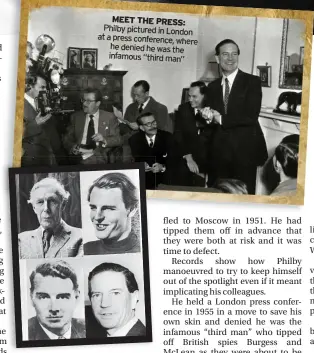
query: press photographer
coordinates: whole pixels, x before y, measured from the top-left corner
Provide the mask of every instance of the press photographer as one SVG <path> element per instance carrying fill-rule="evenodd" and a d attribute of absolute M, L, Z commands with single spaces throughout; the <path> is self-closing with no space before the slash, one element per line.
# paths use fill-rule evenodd
<path fill-rule="evenodd" d="M 61 161 L 56 161 L 55 155 L 60 156 L 65 155 L 57 129 L 56 117 L 61 114 L 69 113 L 73 111 L 61 109 L 64 98 L 61 93 L 60 84 L 60 77 L 63 72 L 62 64 L 58 58 L 52 58 L 44 56 L 53 50 L 55 43 L 53 39 L 47 35 L 41 35 L 36 39 L 35 46 L 39 53 L 37 60 L 34 60 L 33 53 L 34 46 L 29 42 L 27 43 L 25 91 L 24 98 L 24 133 L 22 142 L 23 152 L 21 166 L 47 165 L 60 164 Z"/>

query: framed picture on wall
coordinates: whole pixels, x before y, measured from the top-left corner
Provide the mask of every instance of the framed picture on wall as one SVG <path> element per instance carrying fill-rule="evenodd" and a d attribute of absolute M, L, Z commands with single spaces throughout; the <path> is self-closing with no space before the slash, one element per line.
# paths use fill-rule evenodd
<path fill-rule="evenodd" d="M 86 69 L 97 69 L 98 55 L 98 49 L 91 49 L 87 48 L 85 49 L 81 49 L 81 68 Z"/>
<path fill-rule="evenodd" d="M 67 67 L 69 69 L 77 69 L 81 68 L 81 49 L 79 48 L 70 47 L 68 48 Z"/>
<path fill-rule="evenodd" d="M 267 66 L 268 65 L 264 66 L 257 66 L 257 74 L 260 78 L 261 79 L 261 83 L 262 87 L 271 87 L 271 66 Z"/>

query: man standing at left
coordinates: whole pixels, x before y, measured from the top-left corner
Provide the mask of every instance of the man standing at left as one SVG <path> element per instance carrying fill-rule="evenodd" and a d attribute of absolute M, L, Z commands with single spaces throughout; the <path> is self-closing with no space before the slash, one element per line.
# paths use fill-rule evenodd
<path fill-rule="evenodd" d="M 98 109 L 101 105 L 102 95 L 98 89 L 89 88 L 84 91 L 82 102 L 83 111 L 76 112 L 72 115 L 70 124 L 67 133 L 64 138 L 64 145 L 70 155 L 75 163 L 86 164 L 104 164 L 116 162 L 119 158 L 119 153 L 122 158 L 122 147 L 119 149 L 122 144 L 119 128 L 118 120 L 113 113 Z"/>
<path fill-rule="evenodd" d="M 86 334 L 84 320 L 72 317 L 77 306 L 80 293 L 77 276 L 73 268 L 65 261 L 60 260 L 55 262 L 46 262 L 37 266 L 30 276 L 30 293 L 31 301 L 37 315 L 29 319 L 28 324 L 28 340 L 41 340 L 70 339 L 85 338 Z"/>
<path fill-rule="evenodd" d="M 19 234 L 19 251 L 20 259 L 39 258 L 72 257 L 83 256 L 83 246 L 82 233 L 81 229 L 73 227 L 67 224 L 62 219 L 62 213 L 65 206 L 70 195 L 64 188 L 60 182 L 53 178 L 45 178 L 36 183 L 31 190 L 29 202 L 32 206 L 40 225 L 37 229 L 23 232 Z"/>
<path fill-rule="evenodd" d="M 47 134 L 48 122 L 52 115 L 49 113 L 43 116 L 37 111 L 35 103 L 40 91 L 46 91 L 46 82 L 45 78 L 37 74 L 31 73 L 27 73 L 24 98 L 24 127 L 22 143 L 23 153 L 21 161 L 21 166 L 32 166 L 51 165 L 55 163 L 55 161 L 48 133 Z"/>

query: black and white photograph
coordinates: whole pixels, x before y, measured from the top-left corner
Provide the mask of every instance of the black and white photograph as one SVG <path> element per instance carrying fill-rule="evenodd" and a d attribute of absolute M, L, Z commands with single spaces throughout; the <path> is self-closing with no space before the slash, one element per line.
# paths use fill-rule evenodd
<path fill-rule="evenodd" d="M 299 144 L 284 141 L 299 141 L 300 130 L 307 125 L 309 77 L 303 82 L 303 76 L 309 74 L 303 68 L 310 56 L 310 46 L 305 37 L 313 32 L 305 18 L 267 17 L 268 12 L 262 11 L 254 17 L 241 15 L 241 9 L 224 15 L 201 16 L 168 12 L 129 11 L 108 9 L 46 7 L 29 13 L 28 41 L 32 43 L 46 31 L 46 21 L 58 15 L 58 21 L 49 25 L 49 34 L 59 52 L 81 47 L 81 67 L 94 66 L 95 71 L 63 70 L 59 86 L 57 109 L 53 101 L 47 101 L 47 114 L 39 116 L 31 105 L 32 99 L 41 103 L 37 81 L 48 85 L 50 79 L 34 72 L 32 84 L 24 97 L 24 134 L 22 145 L 21 165 L 49 165 L 102 164 L 144 162 L 146 174 L 146 189 L 153 191 L 147 195 L 179 198 L 190 197 L 195 191 L 195 197 L 214 200 L 224 194 L 240 195 L 235 200 L 239 201 L 247 195 L 255 195 L 249 201 L 277 203 L 285 202 L 303 202 L 302 180 L 305 174 L 299 159 L 305 160 L 305 150 L 299 155 Z M 150 25 L 138 21 L 145 16 L 150 18 Z M 39 53 L 34 50 L 33 57 L 37 61 Z M 282 150 L 282 155 L 275 154 L 276 149 Z M 53 52 L 47 52 L 45 61 Z"/>
<path fill-rule="evenodd" d="M 80 48 L 68 48 L 68 60 L 67 69 L 77 69 L 81 68 L 81 52 Z"/>
<path fill-rule="evenodd" d="M 16 326 L 16 347 L 36 347 L 87 344 L 152 342 L 148 250 L 147 221 L 145 185 L 145 169 L 141 163 L 115 165 L 102 167 L 98 165 L 57 167 L 58 171 L 51 167 L 16 168 L 10 170 L 10 186 L 13 268 L 15 281 L 14 286 Z"/>

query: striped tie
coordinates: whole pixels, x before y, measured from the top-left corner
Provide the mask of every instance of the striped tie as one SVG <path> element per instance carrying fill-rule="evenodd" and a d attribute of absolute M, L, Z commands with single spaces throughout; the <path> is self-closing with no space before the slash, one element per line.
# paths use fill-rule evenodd
<path fill-rule="evenodd" d="M 227 78 L 225 78 L 225 89 L 224 102 L 224 106 L 225 114 L 227 114 L 228 100 L 229 100 L 230 90 L 229 82 Z"/>

